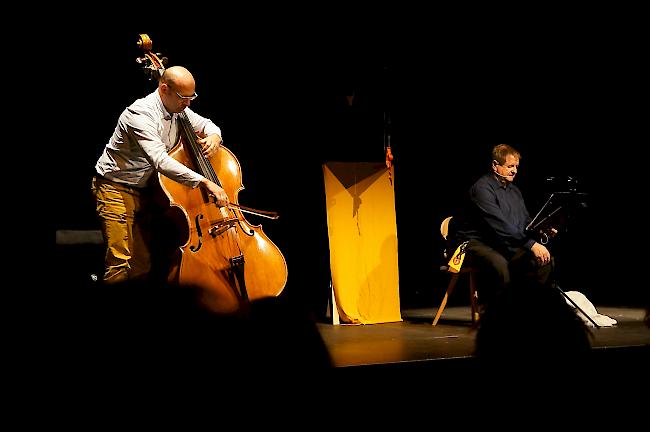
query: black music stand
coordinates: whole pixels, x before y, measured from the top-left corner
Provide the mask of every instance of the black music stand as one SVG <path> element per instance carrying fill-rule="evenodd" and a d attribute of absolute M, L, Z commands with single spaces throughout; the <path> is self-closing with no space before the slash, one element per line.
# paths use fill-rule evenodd
<path fill-rule="evenodd" d="M 570 219 L 574 217 L 578 209 L 586 207 L 586 202 L 588 197 L 587 193 L 570 191 L 568 192 L 553 192 L 531 222 L 527 225 L 526 230 L 532 233 L 540 238 L 540 243 L 547 244 L 549 240 L 554 234 L 552 234 L 552 229 L 559 231 L 566 228 Z"/>

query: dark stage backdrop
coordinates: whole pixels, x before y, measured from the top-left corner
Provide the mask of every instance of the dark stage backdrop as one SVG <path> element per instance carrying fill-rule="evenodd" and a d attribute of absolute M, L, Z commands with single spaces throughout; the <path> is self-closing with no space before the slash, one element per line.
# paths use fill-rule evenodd
<path fill-rule="evenodd" d="M 190 106 L 222 127 L 225 145 L 233 151 L 241 163 L 245 189 L 239 195 L 240 204 L 281 212 L 278 222 L 248 217 L 252 223 L 259 223 L 284 254 L 290 271 L 287 293 L 321 316 L 325 311 L 329 280 L 329 256 L 321 163 L 328 161 L 382 161 L 385 132 L 390 132 L 394 159 L 401 301 L 404 307 L 431 306 L 439 301 L 447 280 L 439 271 L 443 246 L 438 232 L 441 219 L 454 213 L 460 198 L 477 176 L 489 167 L 491 146 L 504 141 L 520 149 L 523 155 L 517 180 L 534 214 L 555 186 L 545 180 L 550 177 L 578 179 L 578 189 L 589 194 L 589 203 L 553 246 L 558 260 L 558 277 L 564 290 L 580 290 L 594 300 L 609 303 L 638 303 L 641 289 L 629 268 L 637 262 L 636 230 L 642 219 L 629 203 L 627 193 L 638 179 L 629 126 L 640 117 L 627 103 L 640 81 L 628 50 L 608 43 L 609 35 L 590 30 L 588 39 L 566 27 L 556 37 L 503 31 L 488 37 L 458 38 L 433 30 L 414 35 L 371 32 L 336 21 L 314 28 L 304 21 L 291 27 L 245 25 L 214 29 L 198 26 L 183 32 L 155 25 L 126 25 L 98 32 L 89 25 L 62 30 L 69 41 L 59 45 L 58 61 L 64 70 L 58 84 L 72 98 L 66 99 L 76 129 L 60 156 L 60 176 L 65 192 L 55 219 L 56 229 L 98 229 L 89 185 L 96 160 L 113 131 L 118 116 L 128 104 L 155 89 L 134 59 L 142 54 L 137 45 L 138 33 L 147 33 L 153 41 L 153 50 L 169 58 L 170 64 L 187 66 L 196 78 L 199 97 Z M 390 128 L 385 128 L 385 116 L 390 115 Z"/>

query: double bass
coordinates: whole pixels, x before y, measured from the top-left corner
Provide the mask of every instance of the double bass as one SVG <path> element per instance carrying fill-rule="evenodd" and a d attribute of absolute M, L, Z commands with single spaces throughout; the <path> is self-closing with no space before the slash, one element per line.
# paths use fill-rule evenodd
<path fill-rule="evenodd" d="M 280 295 L 286 284 L 288 273 L 286 262 L 280 250 L 263 232 L 261 225 L 251 225 L 244 216 L 244 212 L 275 219 L 279 216 L 273 212 L 258 210 L 238 204 L 238 195 L 243 188 L 241 168 L 236 156 L 222 144 L 216 153 L 208 158 L 202 152 L 201 145 L 196 141 L 200 138 L 184 111 L 179 114 L 180 141 L 168 152 L 170 156 L 223 188 L 228 196 L 229 204 L 224 207 L 217 206 L 215 198 L 202 188 L 191 189 L 158 173 L 158 180 L 173 220 L 177 221 L 181 242 L 174 252 L 168 279 L 171 283 L 198 289 L 201 295 L 201 302 L 211 310 L 222 314 L 236 314 L 246 310 L 246 305 L 252 300 Z M 145 56 L 137 59 L 152 76 L 159 79 L 164 71 L 166 60 L 151 52 L 152 42 L 146 34 L 141 34 L 138 44 L 145 52 Z"/>

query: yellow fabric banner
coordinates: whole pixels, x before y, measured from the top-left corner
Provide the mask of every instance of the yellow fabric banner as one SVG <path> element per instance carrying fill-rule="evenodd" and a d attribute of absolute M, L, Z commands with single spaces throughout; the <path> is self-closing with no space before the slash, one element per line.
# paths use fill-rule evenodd
<path fill-rule="evenodd" d="M 398 279 L 397 238 L 394 192 L 385 164 L 364 162 L 330 162 L 323 165 L 324 174 L 332 283 L 334 296 L 341 322 L 352 324 L 369 324 L 402 321 L 400 308 Z"/>

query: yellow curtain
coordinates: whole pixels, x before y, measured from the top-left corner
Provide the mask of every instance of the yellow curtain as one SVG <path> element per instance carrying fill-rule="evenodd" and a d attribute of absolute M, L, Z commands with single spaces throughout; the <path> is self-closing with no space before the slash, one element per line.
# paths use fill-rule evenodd
<path fill-rule="evenodd" d="M 367 324 L 402 321 L 400 309 L 398 279 L 397 236 L 393 186 L 389 177 L 385 164 L 364 162 L 330 162 L 323 165 L 325 185 L 332 285 L 341 322 L 353 324 Z"/>

